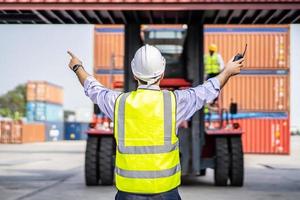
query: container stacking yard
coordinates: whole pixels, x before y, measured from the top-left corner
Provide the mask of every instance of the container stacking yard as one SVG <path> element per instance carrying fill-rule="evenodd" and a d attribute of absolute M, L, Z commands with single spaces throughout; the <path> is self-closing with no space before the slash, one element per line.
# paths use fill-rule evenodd
<path fill-rule="evenodd" d="M 45 140 L 49 141 L 53 141 L 62 140 L 64 134 L 63 111 L 63 91 L 62 87 L 47 82 L 39 81 L 31 81 L 27 83 L 27 104 L 26 109 L 27 121 L 31 123 L 40 123 L 44 124 L 45 128 Z"/>
<path fill-rule="evenodd" d="M 244 131 L 243 138 L 243 147 L 245 153 L 289 154 L 289 142 L 290 138 L 289 125 L 289 44 L 289 25 L 283 25 L 207 25 L 204 29 L 204 51 L 208 52 L 208 45 L 212 43 L 216 44 L 225 62 L 232 56 L 244 49 L 245 44 L 248 44 L 247 58 L 245 63 L 245 67 L 240 75 L 232 78 L 224 88 L 221 94 L 221 103 L 223 108 L 228 109 L 232 101 L 238 103 L 239 114 L 232 117 L 240 123 Z M 124 36 L 124 30 L 122 26 L 109 26 L 103 25 L 95 27 L 94 38 L 95 36 L 94 73 L 96 78 L 107 87 L 113 88 L 113 82 L 123 82 Z M 182 26 L 158 26 L 158 30 L 167 29 L 179 32 L 182 31 Z"/>

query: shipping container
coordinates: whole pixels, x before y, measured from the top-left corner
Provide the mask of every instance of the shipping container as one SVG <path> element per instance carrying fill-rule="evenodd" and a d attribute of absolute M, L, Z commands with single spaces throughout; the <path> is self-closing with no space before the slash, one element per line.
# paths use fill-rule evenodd
<path fill-rule="evenodd" d="M 46 128 L 45 130 L 45 125 L 41 123 L 30 123 L 26 124 L 23 124 L 22 127 L 22 143 L 40 142 L 44 142 L 45 140 L 45 134 Z"/>
<path fill-rule="evenodd" d="M 38 102 L 35 101 L 31 102 L 27 102 L 26 107 L 26 115 L 28 122 L 41 121 L 63 121 L 63 109 L 62 105 L 48 103 L 42 102 Z"/>
<path fill-rule="evenodd" d="M 232 77 L 224 87 L 221 92 L 221 99 L 220 99 L 222 107 L 228 109 L 231 102 L 237 102 L 239 111 L 260 112 L 264 111 L 273 112 L 282 112 L 289 111 L 289 75 L 237 75 L 239 76 Z"/>
<path fill-rule="evenodd" d="M 85 140 L 87 137 L 86 131 L 88 130 L 89 124 L 89 123 L 70 122 L 69 122 L 67 122 L 64 124 L 65 128 L 65 135 L 64 139 L 67 140 Z"/>
<path fill-rule="evenodd" d="M 113 83 L 119 81 L 123 82 L 124 80 L 124 75 L 122 74 L 112 74 L 114 75 L 106 74 L 95 74 L 95 78 L 103 85 L 108 88 L 113 89 Z"/>
<path fill-rule="evenodd" d="M 248 48 L 244 67 L 250 69 L 289 69 L 289 25 L 207 25 L 204 30 L 205 40 L 204 50 L 208 54 L 208 47 L 211 43 L 218 45 L 218 51 L 222 56 L 225 62 L 226 62 L 238 53 L 243 53 L 246 44 L 248 44 Z"/>
<path fill-rule="evenodd" d="M 11 138 L 10 143 L 16 143 L 14 144 L 21 143 L 22 143 L 22 122 L 21 120 L 17 120 L 12 122 L 12 127 Z"/>
<path fill-rule="evenodd" d="M 56 141 L 63 140 L 64 138 L 64 125 L 63 121 L 55 122 L 50 122 L 46 121 L 48 122 L 44 122 L 46 128 L 45 129 L 45 135 L 46 141 Z"/>
<path fill-rule="evenodd" d="M 234 121 L 239 123 L 244 132 L 243 136 L 243 144 L 244 152 L 247 153 L 272 154 L 290 154 L 290 139 L 289 122 L 289 118 L 251 118 L 249 119 L 239 119 Z"/>
<path fill-rule="evenodd" d="M 93 108 L 85 108 L 81 107 L 83 108 L 77 108 L 75 111 L 75 115 L 74 119 L 76 119 L 73 121 L 79 122 L 83 122 L 88 123 L 92 121 L 93 113 Z"/>
<path fill-rule="evenodd" d="M 13 122 L 10 120 L 6 120 L 4 121 L 0 121 L 0 131 L 1 129 L 0 138 L 0 143 L 2 143 L 6 144 L 11 142 L 11 138 L 13 126 Z"/>
<path fill-rule="evenodd" d="M 106 26 L 100 25 L 95 27 L 94 41 L 94 62 L 95 70 L 102 69 L 123 69 L 124 61 L 124 30 L 123 26 Z"/>
<path fill-rule="evenodd" d="M 245 69 L 289 69 L 289 25 L 210 25 L 206 25 L 204 29 L 204 49 L 207 54 L 208 50 L 208 46 L 212 43 L 216 44 L 225 62 L 226 62 L 234 55 L 243 51 L 246 43 L 248 44 L 248 50 L 246 54 Z M 95 70 L 104 69 L 123 69 L 124 45 L 124 30 L 123 26 L 106 26 L 100 25 L 95 27 L 95 37 L 94 56 Z M 174 30 L 182 31 L 185 27 L 181 26 L 175 26 L 166 25 L 162 26 L 143 26 L 143 29 L 164 29 L 168 28 Z"/>
<path fill-rule="evenodd" d="M 57 104 L 63 104 L 63 91 L 62 87 L 43 81 L 29 81 L 27 84 L 27 91 L 26 93 L 27 97 L 27 101 L 42 101 Z"/>
<path fill-rule="evenodd" d="M 298 3 L 298 0 L 251 0 L 253 1 L 245 0 L 196 0 L 198 1 L 192 0 L 107 0 L 103 1 L 97 0 L 4 0 L 1 2 L 10 3 L 23 3 L 25 2 L 30 4 L 31 3 L 43 2 L 44 3 L 51 3 L 64 4 L 69 3 L 67 4 L 80 3 L 106 3 L 109 5 L 120 3 L 122 5 L 119 5 L 118 9 L 124 9 L 124 10 L 128 9 L 128 4 L 132 3 L 134 5 L 144 4 L 148 4 L 153 3 L 153 4 L 158 3 L 176 3 L 181 4 L 185 9 L 185 4 L 198 2 L 199 3 L 207 3 L 205 4 L 214 3 L 234 3 L 232 2 L 241 3 L 247 3 L 251 2 L 256 3 L 270 3 L 270 4 L 275 2 L 282 3 L 280 2 L 287 3 Z M 144 9 L 148 9 L 150 8 L 145 5 Z M 161 9 L 168 9 L 167 4 L 166 7 Z M 83 6 L 82 9 L 84 8 Z M 191 7 L 186 7 L 189 8 Z"/>
<path fill-rule="evenodd" d="M 279 113 L 239 113 L 232 116 L 229 115 L 229 123 L 238 123 L 243 133 L 242 137 L 243 141 L 243 148 L 245 153 L 270 154 L 290 154 L 290 138 L 289 113 L 285 112 L 281 112 Z M 220 118 L 217 114 L 213 114 L 211 118 L 211 126 L 215 127 L 215 128 L 219 127 Z M 206 114 L 206 127 L 208 128 L 209 124 L 207 120 L 208 120 L 208 116 Z M 227 125 L 225 121 L 223 121 L 223 127 L 226 127 Z"/>

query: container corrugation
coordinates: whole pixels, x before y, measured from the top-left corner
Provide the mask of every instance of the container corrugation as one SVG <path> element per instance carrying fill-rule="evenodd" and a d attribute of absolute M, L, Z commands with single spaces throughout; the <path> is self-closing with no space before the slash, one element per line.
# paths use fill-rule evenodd
<path fill-rule="evenodd" d="M 27 120 L 28 122 L 41 121 L 63 121 L 63 107 L 60 105 L 42 102 L 38 102 L 35 101 L 31 102 L 27 102 L 26 107 L 26 114 Z"/>
<path fill-rule="evenodd" d="M 300 2 L 297 0 L 250 0 L 252 1 L 246 0 L 196 0 L 198 1 L 190 0 L 2 0 L 3 2 L 8 3 L 40 3 L 38 2 L 47 3 L 62 3 L 60 4 L 67 3 L 117 3 L 137 3 L 141 4 L 148 3 L 183 3 L 181 4 L 190 3 L 196 3 L 194 2 L 201 3 L 243 3 L 241 2 L 247 3 L 251 2 L 252 3 L 278 3 L 282 2 L 285 3 L 292 2 L 290 3 L 296 2 Z"/>
<path fill-rule="evenodd" d="M 205 30 L 204 49 L 207 54 L 209 44 L 213 43 L 218 45 L 218 49 L 224 60 L 226 62 L 235 54 L 243 51 L 246 43 L 248 44 L 248 49 L 246 54 L 245 69 L 289 69 L 289 26 L 285 25 L 222 25 L 206 25 Z M 95 70 L 102 69 L 123 69 L 124 45 L 124 35 L 123 26 L 107 26 L 101 25 L 95 27 L 95 35 L 94 56 Z M 181 28 L 181 26 L 171 26 L 166 25 L 162 26 L 144 26 L 144 27 L 157 29 L 164 28 Z"/>
<path fill-rule="evenodd" d="M 31 81 L 27 83 L 27 93 L 26 91 L 27 97 L 27 101 L 43 101 L 58 104 L 63 104 L 63 89 L 60 87 L 47 82 L 41 81 Z"/>
<path fill-rule="evenodd" d="M 40 142 L 44 142 L 45 140 L 45 125 L 41 123 L 30 123 L 28 124 L 23 124 L 22 127 L 22 143 Z"/>
<path fill-rule="evenodd" d="M 245 119 L 233 120 L 239 123 L 244 132 L 243 137 L 242 135 L 243 141 L 243 148 L 245 153 L 270 154 L 290 154 L 290 139 L 289 122 L 289 118 L 254 118 L 252 119 Z"/>
<path fill-rule="evenodd" d="M 13 127 L 13 122 L 11 121 L 0 121 L 0 143 L 2 143 L 6 144 L 11 142 L 11 139 Z"/>
<path fill-rule="evenodd" d="M 119 81 L 123 82 L 124 80 L 124 75 L 122 74 L 108 75 L 110 74 L 95 74 L 95 78 L 102 84 L 106 87 L 112 89 L 113 89 L 113 82 L 118 81 Z"/>
<path fill-rule="evenodd" d="M 95 31 L 94 41 L 94 61 L 95 69 L 123 69 L 124 61 L 124 33 L 122 32 L 113 32 L 114 29 L 119 30 L 121 26 L 116 26 L 110 27 L 108 30 L 107 26 L 98 26 L 94 28 L 96 29 L 94 30 L 100 30 L 105 29 L 110 31 L 108 32 Z"/>
<path fill-rule="evenodd" d="M 288 26 L 269 26 L 265 25 L 261 26 L 253 26 L 249 25 L 245 26 L 225 26 L 205 26 L 205 42 L 204 49 L 207 54 L 208 52 L 208 47 L 211 43 L 218 45 L 218 51 L 226 62 L 238 53 L 242 53 L 244 50 L 246 42 L 248 45 L 248 49 L 246 53 L 246 59 L 244 63 L 244 68 L 253 69 L 289 69 L 289 30 Z"/>
<path fill-rule="evenodd" d="M 44 122 L 46 128 L 45 131 L 45 135 L 46 141 L 56 141 L 63 140 L 64 138 L 64 123 L 61 121 L 57 122 Z"/>
<path fill-rule="evenodd" d="M 89 123 L 85 123 L 71 122 L 66 122 L 64 126 L 65 126 L 65 134 L 64 139 L 67 140 L 85 140 L 87 137 L 86 132 L 88 129 Z"/>
<path fill-rule="evenodd" d="M 12 126 L 11 138 L 9 139 L 11 139 L 10 142 L 13 143 L 23 143 L 22 138 L 22 121 L 20 120 L 16 120 L 18 121 L 13 121 Z"/>
<path fill-rule="evenodd" d="M 27 124 L 23 124 L 22 121 L 0 121 L 0 143 L 9 143 L 18 144 L 30 142 L 41 142 L 45 141 L 45 125 L 40 123 Z"/>
<path fill-rule="evenodd" d="M 282 112 L 289 111 L 289 75 L 240 75 L 231 78 L 222 90 L 221 95 L 222 108 L 226 108 L 228 109 L 231 102 L 238 102 L 238 110 L 245 112 L 261 112 L 265 111 L 270 112 Z"/>

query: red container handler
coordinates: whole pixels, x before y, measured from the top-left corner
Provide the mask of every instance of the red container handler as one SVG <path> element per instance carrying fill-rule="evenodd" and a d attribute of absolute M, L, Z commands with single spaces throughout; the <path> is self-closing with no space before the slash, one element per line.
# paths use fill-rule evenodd
<path fill-rule="evenodd" d="M 246 119 L 238 119 L 234 121 L 239 123 L 244 133 L 242 137 L 243 141 L 243 148 L 245 153 L 264 154 L 290 154 L 290 137 L 289 122 L 289 118 L 250 118 Z"/>

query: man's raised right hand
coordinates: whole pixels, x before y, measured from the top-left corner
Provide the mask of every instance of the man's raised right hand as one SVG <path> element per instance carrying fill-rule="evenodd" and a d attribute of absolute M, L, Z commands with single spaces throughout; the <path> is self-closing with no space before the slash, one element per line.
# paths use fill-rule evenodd
<path fill-rule="evenodd" d="M 243 66 L 243 62 L 245 58 L 239 59 L 241 60 L 233 61 L 234 57 L 225 65 L 224 71 L 226 71 L 226 72 L 229 76 L 233 76 L 239 74 L 241 70 L 241 69 Z"/>

